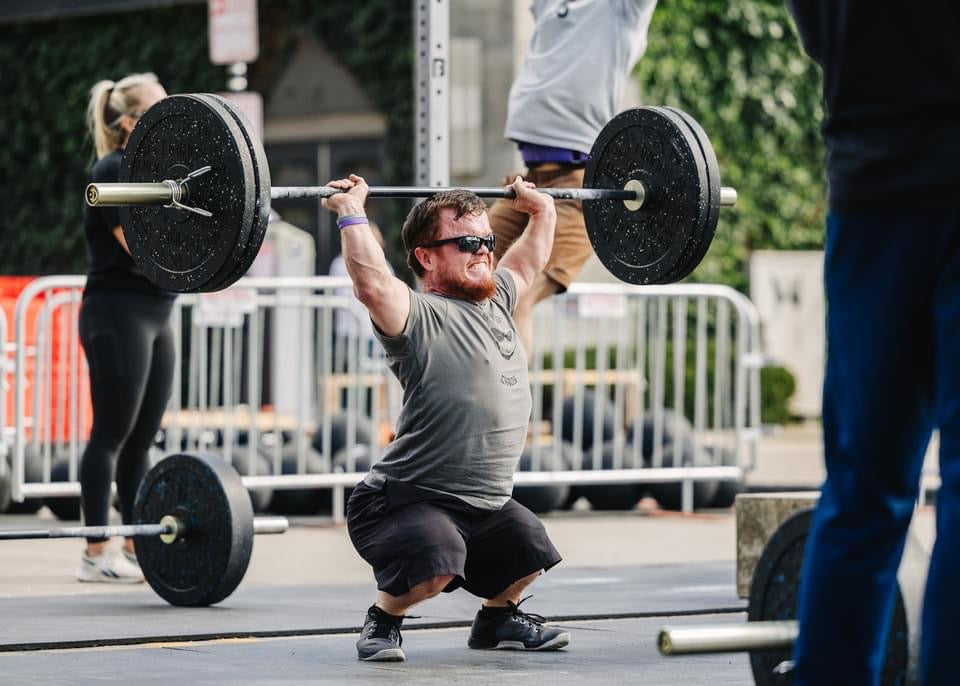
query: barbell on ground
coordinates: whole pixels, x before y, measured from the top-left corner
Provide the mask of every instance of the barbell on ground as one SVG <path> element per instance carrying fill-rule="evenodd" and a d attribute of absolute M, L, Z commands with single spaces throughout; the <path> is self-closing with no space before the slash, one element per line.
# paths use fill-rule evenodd
<path fill-rule="evenodd" d="M 282 517 L 254 518 L 249 496 L 238 473 L 220 457 L 207 453 L 180 453 L 164 458 L 150 469 L 139 486 L 133 509 L 134 523 L 129 525 L 0 531 L 0 540 L 63 538 L 107 538 L 117 536 L 134 537 L 137 559 L 146 580 L 155 592 L 171 604 L 181 606 L 205 606 L 215 604 L 230 595 L 241 581 L 250 561 L 254 534 L 278 534 L 287 531 L 288 521 Z"/>
<path fill-rule="evenodd" d="M 799 511 L 787 518 L 773 534 L 764 549 L 754 571 L 750 590 L 747 622 L 665 626 L 659 632 L 657 642 L 660 653 L 666 656 L 734 652 L 749 652 L 752 672 L 756 686 L 793 684 L 792 649 L 800 630 L 796 617 L 796 606 L 807 536 L 813 519 L 813 509 Z M 930 556 L 911 533 L 907 541 L 898 574 L 898 581 L 880 683 L 884 686 L 912 685 L 918 683 L 918 661 L 920 610 Z"/>
<path fill-rule="evenodd" d="M 323 198 L 341 191 L 323 186 L 271 187 L 265 152 L 244 115 L 230 102 L 212 94 L 173 95 L 155 104 L 140 119 L 125 147 L 118 184 L 94 183 L 86 187 L 86 202 L 92 206 L 118 206 L 127 244 L 138 267 L 151 281 L 166 289 L 185 292 L 211 291 L 226 288 L 248 271 L 265 236 L 271 200 L 287 198 Z M 699 264 L 713 239 L 720 207 L 736 203 L 736 190 L 720 186 L 719 168 L 711 143 L 698 123 L 686 113 L 668 107 L 637 107 L 618 114 L 602 130 L 593 146 L 584 173 L 583 188 L 537 189 L 558 199 L 582 201 L 587 232 L 600 261 L 619 279 L 634 284 L 670 283 L 684 278 Z M 373 186 L 370 197 L 425 197 L 447 189 L 430 187 Z M 511 197 L 514 191 L 503 188 L 466 188 L 482 197 Z"/>

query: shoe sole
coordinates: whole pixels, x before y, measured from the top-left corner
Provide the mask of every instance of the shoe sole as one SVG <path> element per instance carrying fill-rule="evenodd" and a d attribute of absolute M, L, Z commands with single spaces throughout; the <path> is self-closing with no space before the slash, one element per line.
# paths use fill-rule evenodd
<path fill-rule="evenodd" d="M 358 656 L 358 660 L 365 661 L 388 662 L 398 662 L 405 661 L 405 655 L 401 648 L 393 648 L 391 649 L 385 649 L 366 657 Z"/>
<path fill-rule="evenodd" d="M 501 641 L 493 645 L 485 644 L 478 642 L 471 638 L 468 642 L 468 647 L 472 649 L 489 650 L 507 650 L 530 651 L 549 651 L 562 649 L 568 645 L 570 641 L 570 634 L 565 632 L 558 635 L 552 639 L 538 646 L 533 647 L 527 646 L 521 642 L 517 641 Z"/>

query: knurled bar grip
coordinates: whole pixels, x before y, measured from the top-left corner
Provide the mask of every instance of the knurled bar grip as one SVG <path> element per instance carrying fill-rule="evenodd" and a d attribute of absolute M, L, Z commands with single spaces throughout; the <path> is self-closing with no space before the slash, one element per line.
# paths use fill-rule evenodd
<path fill-rule="evenodd" d="M 89 184 L 86 191 L 87 203 L 92 206 L 163 205 L 169 205 L 181 198 L 174 198 L 178 181 L 164 181 L 157 183 L 117 183 Z M 585 200 L 620 200 L 642 202 L 641 194 L 633 190 L 581 188 L 538 188 L 537 191 L 558 199 Z M 270 191 L 271 199 L 300 198 L 325 198 L 345 191 L 325 186 L 272 187 Z M 430 196 L 453 188 L 430 187 L 376 186 L 369 189 L 368 196 L 405 198 Z M 515 194 L 512 188 L 506 187 L 463 188 L 481 197 L 513 198 Z M 721 190 L 720 206 L 730 207 L 735 204 L 737 196 L 736 189 L 724 186 Z"/>

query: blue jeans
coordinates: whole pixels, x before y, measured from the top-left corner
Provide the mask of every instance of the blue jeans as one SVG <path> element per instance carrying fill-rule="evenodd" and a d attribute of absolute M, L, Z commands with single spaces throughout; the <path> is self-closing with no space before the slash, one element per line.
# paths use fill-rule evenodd
<path fill-rule="evenodd" d="M 807 545 L 798 609 L 801 632 L 795 647 L 796 684 L 878 684 L 894 600 L 897 570 L 918 492 L 923 458 L 932 430 L 939 427 L 941 486 L 937 499 L 937 532 L 924 601 L 920 662 L 923 684 L 958 684 L 956 625 L 960 615 L 960 398 L 960 209 L 907 217 L 832 215 L 828 218 L 825 254 L 828 347 L 823 406 L 824 445 L 827 474 Z"/>

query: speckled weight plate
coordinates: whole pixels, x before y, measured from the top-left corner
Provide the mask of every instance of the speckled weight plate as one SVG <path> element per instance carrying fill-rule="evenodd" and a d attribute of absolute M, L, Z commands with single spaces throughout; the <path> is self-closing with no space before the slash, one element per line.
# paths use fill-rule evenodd
<path fill-rule="evenodd" d="M 622 200 L 591 200 L 583 203 L 585 221 L 591 242 L 600 260 L 613 275 L 628 283 L 639 284 L 669 283 L 692 251 L 692 246 L 701 234 L 708 181 L 700 152 L 690 133 L 672 113 L 664 113 L 657 108 L 641 107 L 625 111 L 613 118 L 602 130 L 593 147 L 585 170 L 584 187 L 622 189 L 629 180 L 640 180 L 646 188 L 645 200 L 640 209 L 630 210 Z"/>
<path fill-rule="evenodd" d="M 234 270 L 254 223 L 257 203 L 255 169 L 246 139 L 233 117 L 204 99 L 188 95 L 174 95 L 160 101 L 145 113 L 132 133 L 125 149 L 120 171 L 120 182 L 152 182 L 181 177 L 208 164 L 213 170 L 189 182 L 190 195 L 185 204 L 209 211 L 214 215 L 208 218 L 191 212 L 157 206 L 124 206 L 120 208 L 120 218 L 133 259 L 147 278 L 162 288 L 183 292 L 211 290 L 209 285 L 219 283 Z"/>

